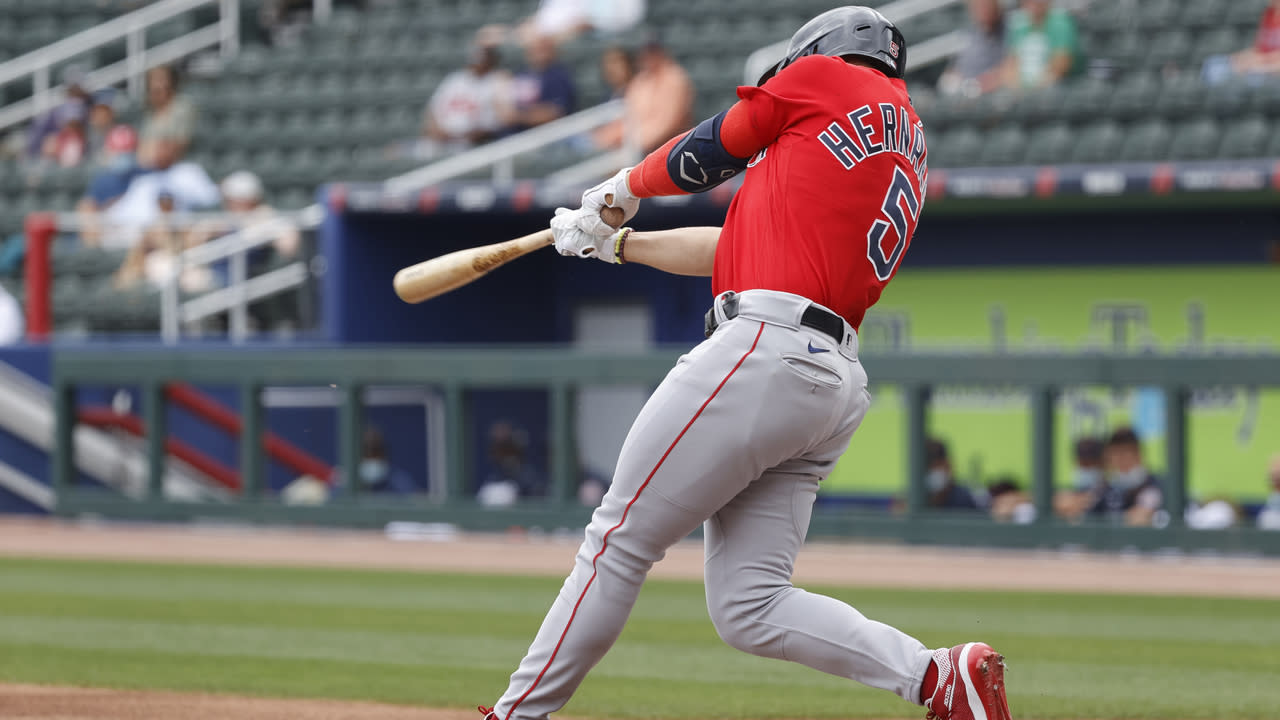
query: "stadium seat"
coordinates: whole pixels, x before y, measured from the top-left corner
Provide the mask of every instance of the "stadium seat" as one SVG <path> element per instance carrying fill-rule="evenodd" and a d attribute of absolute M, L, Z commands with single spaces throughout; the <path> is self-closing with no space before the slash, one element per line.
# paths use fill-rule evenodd
<path fill-rule="evenodd" d="M 1177 26 L 1176 20 L 1182 11 L 1182 4 L 1177 0 L 1144 0 L 1138 6 L 1137 23 L 1140 28 L 1157 30 Z M 1124 5 L 1119 2 L 1113 2 L 1114 5 Z"/>
<path fill-rule="evenodd" d="M 1222 3 L 1219 7 L 1224 11 L 1221 20 L 1226 24 L 1242 28 L 1256 28 L 1259 20 L 1269 0 L 1231 0 L 1231 2 Z"/>
<path fill-rule="evenodd" d="M 1187 64 L 1190 58 L 1193 44 L 1190 32 L 1182 29 L 1173 29 L 1158 32 L 1150 41 L 1145 58 L 1145 67 L 1153 69 L 1160 69 L 1168 67 L 1181 67 Z"/>
<path fill-rule="evenodd" d="M 1025 162 L 1029 164 L 1040 165 L 1051 164 L 1062 161 L 1068 154 L 1075 139 L 1075 134 L 1067 124 L 1063 123 L 1042 127 L 1031 134 L 1028 141 Z"/>
<path fill-rule="evenodd" d="M 1194 0 L 1185 4 L 1183 13 L 1178 20 L 1181 25 L 1190 29 L 1197 30 L 1222 25 L 1225 9 L 1222 3 L 1211 0 Z"/>
<path fill-rule="evenodd" d="M 1120 149 L 1119 159 L 1125 161 L 1161 161 L 1166 159 L 1173 133 L 1168 123 L 1158 119 L 1149 119 L 1129 128 Z"/>
<path fill-rule="evenodd" d="M 1007 125 L 998 128 L 986 134 L 985 140 L 978 159 L 981 165 L 1005 165 L 1018 164 L 1022 162 L 1026 153 L 1028 139 L 1026 131 L 1020 125 Z"/>
<path fill-rule="evenodd" d="M 1172 139 L 1169 154 L 1173 160 L 1204 160 L 1213 157 L 1222 141 L 1222 130 L 1217 122 L 1209 118 L 1199 118 L 1181 124 L 1177 128 Z"/>
<path fill-rule="evenodd" d="M 929 147 L 932 166 L 945 168 L 970 167 L 977 163 L 979 154 L 982 150 L 983 136 L 973 126 L 962 126 L 944 133 L 929 142 Z"/>
<path fill-rule="evenodd" d="M 1197 77 L 1182 75 L 1164 82 L 1154 106 L 1156 113 L 1165 118 L 1175 120 L 1203 110 L 1206 89 Z"/>
<path fill-rule="evenodd" d="M 1225 128 L 1218 154 L 1223 157 L 1232 158 L 1251 158 L 1264 157 L 1271 132 L 1270 124 L 1260 115 L 1252 115 L 1230 123 Z"/>
<path fill-rule="evenodd" d="M 1138 71 L 1129 74 L 1119 82 L 1111 96 L 1109 106 L 1106 114 L 1120 120 L 1133 120 L 1149 116 L 1160 92 L 1161 84 L 1157 76 L 1150 72 Z"/>
<path fill-rule="evenodd" d="M 1205 30 L 1196 40 L 1194 50 L 1190 59 L 1192 68 L 1197 67 L 1210 57 L 1220 55 L 1228 55 L 1243 49 L 1250 44 L 1250 38 L 1243 37 L 1232 27 L 1219 27 Z"/>
<path fill-rule="evenodd" d="M 1087 78 L 1066 87 L 1061 91 L 1064 95 L 1061 116 L 1069 121 L 1076 122 L 1086 122 L 1105 115 L 1113 92 L 1112 84 L 1102 79 Z"/>

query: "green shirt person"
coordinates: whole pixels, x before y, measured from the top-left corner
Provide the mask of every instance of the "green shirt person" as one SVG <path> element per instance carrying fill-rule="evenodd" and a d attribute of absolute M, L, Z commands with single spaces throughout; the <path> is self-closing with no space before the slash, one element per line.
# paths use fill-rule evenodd
<path fill-rule="evenodd" d="M 1064 10 L 1051 7 L 1051 0 L 1023 0 L 1020 9 L 1011 13 L 1007 26 L 1006 37 L 1007 52 L 1005 70 L 1006 85 L 1015 88 L 1033 88 L 1051 86 L 1075 71 L 1080 52 L 1079 39 L 1074 19 Z"/>

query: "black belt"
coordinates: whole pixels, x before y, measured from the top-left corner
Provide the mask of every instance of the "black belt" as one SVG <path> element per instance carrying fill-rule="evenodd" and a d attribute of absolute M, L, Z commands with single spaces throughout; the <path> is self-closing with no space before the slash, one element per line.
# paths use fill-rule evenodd
<path fill-rule="evenodd" d="M 802 314 L 800 324 L 827 334 L 839 344 L 843 342 L 844 337 L 845 323 L 841 317 L 816 305 L 809 305 Z M 739 296 L 734 293 L 727 293 L 721 303 L 726 320 L 733 319 L 739 315 Z M 709 338 L 719 325 L 714 306 L 705 314 L 705 336 Z"/>

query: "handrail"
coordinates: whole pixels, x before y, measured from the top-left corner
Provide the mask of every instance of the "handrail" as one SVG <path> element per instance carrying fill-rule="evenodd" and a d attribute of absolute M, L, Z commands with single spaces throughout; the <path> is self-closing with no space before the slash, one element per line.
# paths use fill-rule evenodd
<path fill-rule="evenodd" d="M 124 38 L 130 33 L 204 5 L 224 0 L 161 0 L 17 57 L 0 65 L 0 85 L 31 74 L 40 68 L 72 58 L 90 48 Z"/>
<path fill-rule="evenodd" d="M 623 117 L 625 109 L 621 100 L 612 100 L 479 147 L 465 151 L 385 181 L 384 187 L 390 192 L 407 192 L 419 190 L 472 171 L 491 166 L 495 168 L 494 184 L 508 184 L 513 180 L 511 161 L 517 155 L 532 151 L 549 144 L 576 136 Z"/>
<path fill-rule="evenodd" d="M 195 322 L 219 313 L 230 312 L 230 334 L 233 342 L 241 342 L 248 337 L 248 304 L 304 285 L 311 275 L 308 263 L 300 260 L 251 278 L 248 274 L 248 252 L 275 242 L 279 230 L 290 226 L 301 231 L 315 229 L 323 221 L 324 209 L 317 204 L 295 212 L 281 212 L 274 216 L 251 221 L 245 226 L 178 254 L 178 266 L 182 268 L 202 266 L 225 259 L 230 260 L 231 284 L 185 300 L 181 298 L 177 272 L 161 289 L 161 335 L 166 343 L 175 343 L 181 338 L 181 324 Z M 28 227 L 29 258 L 45 257 L 45 262 L 29 265 L 28 278 L 48 274 L 47 248 L 57 230 L 76 230 L 83 226 L 82 218 L 73 213 L 47 214 L 50 220 L 47 227 L 40 225 L 44 232 L 34 233 Z M 37 329 L 36 338 L 47 332 L 49 284 L 45 282 L 41 291 L 46 301 L 38 312 L 31 301 L 32 287 L 39 285 L 39 280 L 29 281 L 28 326 Z M 228 218 L 227 213 L 192 213 L 175 219 L 174 224 L 181 228 L 189 228 L 205 222 Z"/>
<path fill-rule="evenodd" d="M 895 23 L 900 23 L 923 14 L 960 2 L 960 0 L 897 0 L 876 8 L 882 14 Z M 755 85 L 762 74 L 785 54 L 789 41 L 787 39 L 776 42 L 753 51 L 744 63 L 744 82 L 749 85 Z M 947 57 L 952 53 L 939 57 L 926 53 L 928 41 L 923 41 L 918 45 L 908 45 L 908 59 L 909 69 L 919 69 Z"/>
<path fill-rule="evenodd" d="M 0 109 L 0 130 L 35 116 L 65 96 L 65 86 L 51 84 L 50 67 L 104 44 L 126 39 L 127 56 L 123 61 L 89 72 L 85 80 L 88 90 L 126 80 L 130 93 L 136 95 L 141 88 L 142 75 L 151 68 L 177 59 L 214 45 L 220 45 L 222 57 L 230 57 L 239 50 L 239 0 L 161 0 L 27 53 L 0 65 L 0 86 L 28 75 L 33 77 L 34 92 L 31 97 Z M 212 3 L 219 4 L 218 23 L 198 29 L 151 49 L 145 48 L 145 31 L 150 26 Z"/>

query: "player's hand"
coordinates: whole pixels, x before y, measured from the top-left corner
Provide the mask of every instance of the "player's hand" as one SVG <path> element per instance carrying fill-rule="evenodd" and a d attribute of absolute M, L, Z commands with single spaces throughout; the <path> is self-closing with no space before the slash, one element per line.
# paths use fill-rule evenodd
<path fill-rule="evenodd" d="M 590 215 L 585 221 L 585 229 L 596 235 L 604 236 L 610 234 L 635 216 L 640 200 L 631 193 L 627 180 L 631 168 L 624 168 L 611 178 L 584 192 L 581 203 L 582 209 L 590 211 Z M 611 225 L 598 215 L 603 207 L 612 207 L 622 210 L 622 219 L 615 225 Z"/>
<path fill-rule="evenodd" d="M 606 225 L 607 233 L 599 234 L 586 229 L 595 225 L 586 221 L 592 218 L 600 221 L 598 211 L 593 212 L 585 208 L 571 210 L 562 207 L 557 209 L 550 225 L 555 241 L 555 249 L 563 255 L 585 258 L 591 257 L 610 263 L 615 263 L 614 236 L 618 231 Z"/>

